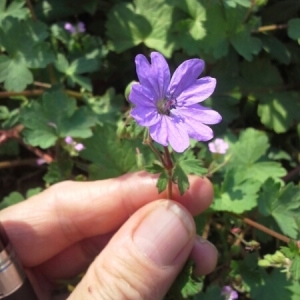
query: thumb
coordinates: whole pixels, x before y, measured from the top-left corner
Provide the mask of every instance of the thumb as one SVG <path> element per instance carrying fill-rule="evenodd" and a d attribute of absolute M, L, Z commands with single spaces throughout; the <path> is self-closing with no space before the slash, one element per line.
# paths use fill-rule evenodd
<path fill-rule="evenodd" d="M 127 220 L 92 264 L 84 277 L 70 296 L 68 300 L 83 299 L 90 300 L 107 299 L 162 299 L 180 271 L 188 257 L 192 249 L 195 238 L 195 227 L 193 219 L 189 212 L 183 207 L 175 202 L 167 200 L 158 200 L 143 207 L 136 212 Z"/>

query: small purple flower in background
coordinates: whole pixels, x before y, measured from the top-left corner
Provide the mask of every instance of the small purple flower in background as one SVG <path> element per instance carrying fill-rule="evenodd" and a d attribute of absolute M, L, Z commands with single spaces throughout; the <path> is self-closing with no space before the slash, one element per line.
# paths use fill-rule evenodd
<path fill-rule="evenodd" d="M 209 143 L 208 142 L 209 151 L 213 153 L 224 154 L 226 153 L 229 147 L 228 143 L 223 140 L 224 139 L 218 138 L 213 141 Z"/>
<path fill-rule="evenodd" d="M 74 144 L 72 143 L 74 142 L 72 137 L 68 136 L 65 138 L 65 142 L 70 145 Z"/>
<path fill-rule="evenodd" d="M 86 31 L 85 24 L 82 22 L 78 22 L 77 27 L 77 31 L 81 33 L 84 33 Z"/>
<path fill-rule="evenodd" d="M 75 141 L 74 141 L 72 137 L 68 136 L 65 139 L 65 143 L 72 146 L 74 150 L 75 149 L 78 152 L 83 151 L 81 150 L 85 149 L 84 145 L 82 143 L 78 143 Z"/>
<path fill-rule="evenodd" d="M 229 286 L 225 286 L 222 288 L 222 292 L 221 295 L 225 296 L 225 299 L 227 300 L 231 300 L 238 299 L 238 293 Z"/>
<path fill-rule="evenodd" d="M 76 24 L 75 26 L 68 22 L 64 24 L 64 29 L 70 32 L 71 34 L 82 33 L 86 31 L 85 24 L 82 22 L 78 22 L 77 26 Z"/>
<path fill-rule="evenodd" d="M 46 163 L 46 160 L 42 158 L 38 158 L 37 160 L 36 158 L 36 164 L 38 165 L 42 165 Z"/>
<path fill-rule="evenodd" d="M 85 148 L 83 144 L 81 143 L 77 143 L 74 147 L 75 150 L 79 152 L 83 150 Z"/>
<path fill-rule="evenodd" d="M 220 122 L 222 118 L 219 113 L 209 108 L 203 107 L 198 103 L 208 98 L 214 91 L 216 84 L 216 80 L 211 77 L 205 77 L 198 79 L 204 68 L 204 61 L 199 59 L 191 59 L 184 62 L 177 68 L 171 78 L 169 67 L 164 57 L 159 52 L 151 52 L 151 63 L 149 63 L 146 57 L 140 54 L 135 57 L 136 71 L 140 82 L 133 85 L 128 99 L 136 106 L 131 110 L 131 115 L 139 125 L 149 127 L 149 132 L 153 140 L 164 146 L 170 145 L 177 152 L 182 152 L 188 148 L 190 143 L 189 138 L 192 138 L 198 141 L 206 141 L 213 138 L 213 130 L 204 124 L 215 124 Z"/>

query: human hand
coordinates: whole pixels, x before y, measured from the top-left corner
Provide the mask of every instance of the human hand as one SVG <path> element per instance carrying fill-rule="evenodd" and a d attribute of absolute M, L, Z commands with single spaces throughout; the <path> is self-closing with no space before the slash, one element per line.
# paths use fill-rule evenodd
<path fill-rule="evenodd" d="M 55 280 L 71 278 L 88 269 L 85 275 L 68 299 L 72 300 L 77 299 L 162 299 L 168 290 L 189 256 L 196 262 L 196 271 L 198 275 L 206 274 L 212 271 L 216 264 L 217 252 L 212 244 L 196 236 L 194 222 L 192 216 L 203 212 L 211 203 L 213 196 L 212 186 L 208 180 L 190 175 L 190 188 L 182 197 L 174 187 L 174 201 L 166 200 L 156 200 L 167 198 L 165 193 L 157 194 L 155 177 L 143 172 L 123 175 L 117 178 L 92 182 L 65 182 L 54 185 L 40 194 L 0 212 L 0 219 L 8 235 L 40 298 L 44 300 L 50 299 Z"/>

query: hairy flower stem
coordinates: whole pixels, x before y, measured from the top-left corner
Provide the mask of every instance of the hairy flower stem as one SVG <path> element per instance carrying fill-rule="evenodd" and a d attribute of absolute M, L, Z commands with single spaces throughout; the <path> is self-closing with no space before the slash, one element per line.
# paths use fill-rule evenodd
<path fill-rule="evenodd" d="M 165 167 L 168 174 L 168 178 L 167 193 L 167 198 L 171 200 L 172 200 L 172 177 L 173 163 L 167 146 L 164 146 L 164 155 Z"/>
<path fill-rule="evenodd" d="M 146 140 L 144 140 L 144 144 L 148 145 L 152 151 L 158 158 L 160 162 L 161 162 L 164 167 L 165 168 L 166 168 L 164 160 L 162 154 L 154 147 L 151 136 L 150 137 L 149 133 L 148 131 L 148 136 Z"/>
<path fill-rule="evenodd" d="M 31 16 L 31 17 L 35 22 L 37 19 L 37 18 L 34 11 L 32 4 L 30 0 L 26 0 L 26 3 L 30 12 Z"/>
<path fill-rule="evenodd" d="M 25 90 L 21 92 L 14 92 L 10 91 L 0 92 L 0 99 L 3 98 L 7 98 L 16 96 L 20 96 L 37 97 L 41 95 L 47 91 L 43 89 L 34 89 L 32 90 Z M 64 90 L 64 91 L 68 96 L 73 97 L 77 99 L 81 99 L 84 97 L 78 92 L 77 92 L 70 90 Z"/>
<path fill-rule="evenodd" d="M 233 213 L 229 213 L 232 215 L 240 219 L 247 224 L 251 226 L 268 234 L 269 235 L 274 237 L 286 243 L 289 243 L 291 239 L 285 236 L 270 229 L 248 218 L 237 215 Z"/>
<path fill-rule="evenodd" d="M 173 163 L 169 152 L 168 147 L 164 147 L 164 153 L 163 155 L 154 147 L 151 136 L 150 136 L 148 132 L 148 137 L 144 142 L 144 144 L 148 145 L 150 148 L 158 158 L 161 163 L 166 171 L 168 175 L 167 194 L 167 198 L 171 200 L 172 198 L 172 179 Z"/>
<path fill-rule="evenodd" d="M 209 177 L 211 177 L 214 173 L 220 169 L 228 163 L 231 157 L 231 155 L 226 158 L 225 159 L 222 163 L 216 166 L 211 170 L 208 169 L 208 173 L 204 176 Z"/>

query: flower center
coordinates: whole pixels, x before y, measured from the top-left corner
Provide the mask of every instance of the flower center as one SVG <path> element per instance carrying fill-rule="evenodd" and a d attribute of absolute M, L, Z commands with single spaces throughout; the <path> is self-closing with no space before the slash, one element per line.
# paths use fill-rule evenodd
<path fill-rule="evenodd" d="M 169 117 L 171 109 L 176 109 L 177 103 L 177 99 L 170 96 L 168 94 L 165 98 L 157 102 L 158 113 L 159 112 L 161 114 L 168 115 Z"/>

